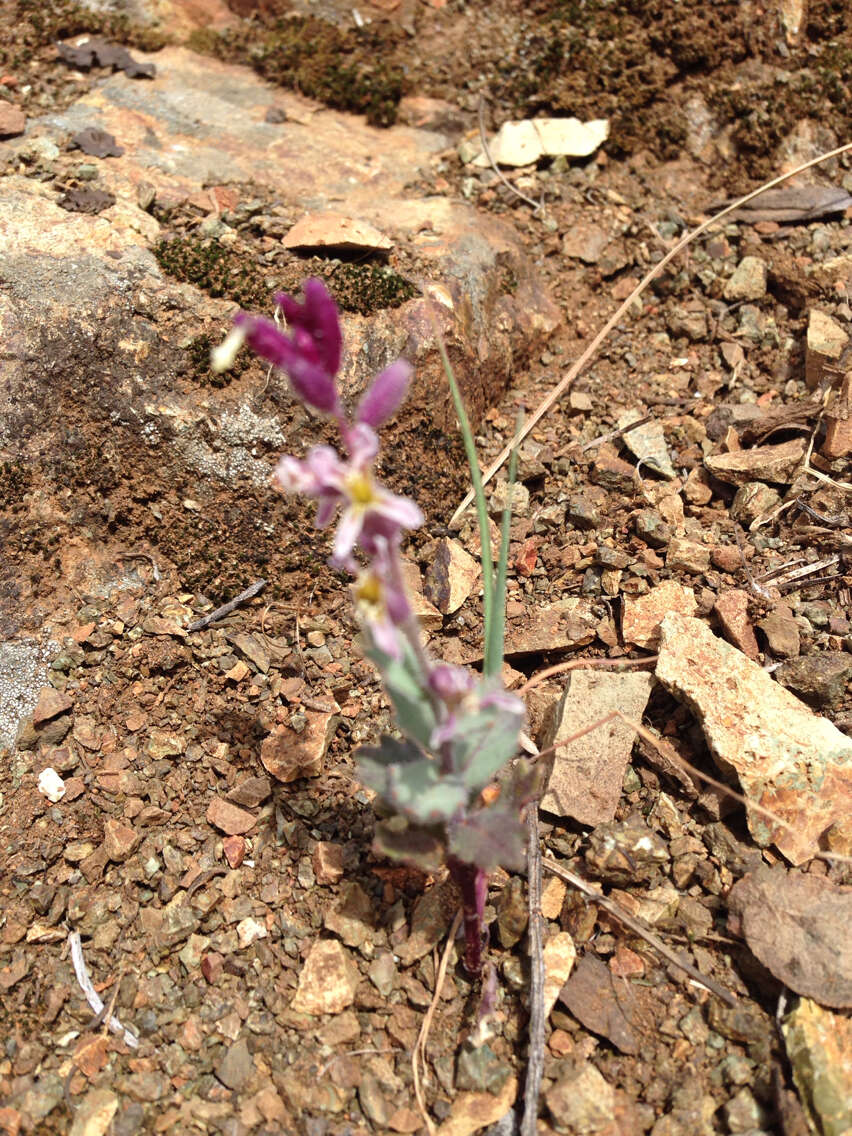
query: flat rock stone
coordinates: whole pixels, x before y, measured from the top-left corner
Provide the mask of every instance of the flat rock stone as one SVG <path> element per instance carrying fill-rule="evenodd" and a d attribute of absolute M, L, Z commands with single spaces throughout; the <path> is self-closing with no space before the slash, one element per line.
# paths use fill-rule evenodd
<path fill-rule="evenodd" d="M 662 618 L 669 612 L 674 611 L 686 616 L 693 615 L 697 606 L 693 590 L 674 581 L 664 581 L 639 598 L 625 597 L 622 624 L 622 634 L 625 642 L 644 648 L 652 648 L 658 645 Z"/>
<path fill-rule="evenodd" d="M 811 857 L 820 848 L 820 838 L 833 824 L 842 823 L 852 807 L 852 741 L 826 719 L 819 717 L 737 649 L 717 638 L 700 620 L 670 613 L 661 622 L 661 646 L 655 675 L 677 697 L 685 701 L 698 718 L 715 761 L 725 773 L 736 773 L 745 795 L 770 810 L 790 827 L 783 827 L 752 811 L 748 812 L 749 829 L 759 845 L 773 844 L 795 865 Z"/>
<path fill-rule="evenodd" d="M 52 719 L 70 709 L 73 705 L 73 700 L 66 694 L 48 686 L 40 691 L 37 704 L 32 714 L 32 724 L 37 727 L 44 722 Z"/>
<path fill-rule="evenodd" d="M 549 1018 L 551 1012 L 564 985 L 568 981 L 576 960 L 576 949 L 571 935 L 567 932 L 558 932 L 548 939 L 543 948 L 543 956 L 545 975 L 543 999 L 545 1021 Z"/>
<path fill-rule="evenodd" d="M 238 783 L 227 795 L 227 800 L 236 805 L 248 808 L 253 808 L 257 807 L 267 800 L 271 794 L 271 783 L 267 777 L 248 777 Z"/>
<path fill-rule="evenodd" d="M 369 223 L 336 212 L 328 211 L 321 213 L 311 213 L 301 218 L 281 240 L 285 248 L 296 249 L 328 249 L 338 253 L 389 252 L 394 246 L 391 240 Z"/>
<path fill-rule="evenodd" d="M 319 776 L 322 771 L 324 758 L 339 721 L 339 716 L 332 712 L 306 710 L 307 725 L 300 733 L 283 724 L 276 727 L 261 743 L 261 760 L 265 768 L 276 780 L 287 783 L 303 778 Z"/>
<path fill-rule="evenodd" d="M 624 776 L 636 734 L 632 726 L 618 716 L 574 741 L 566 740 L 617 710 L 635 721 L 640 722 L 654 682 L 651 673 L 635 672 L 620 674 L 590 668 L 572 671 L 555 715 L 555 729 L 543 744 L 557 746 L 549 784 L 541 803 L 543 809 L 561 816 L 570 816 L 586 825 L 593 826 L 613 819 L 621 795 Z"/>
<path fill-rule="evenodd" d="M 357 966 L 341 943 L 336 940 L 321 940 L 314 943 L 309 952 L 300 973 L 298 987 L 291 1006 L 298 1012 L 314 1016 L 341 1012 L 353 1003 L 359 977 Z"/>
<path fill-rule="evenodd" d="M 726 638 L 750 659 L 756 661 L 759 655 L 759 646 L 750 620 L 748 616 L 749 594 L 741 589 L 726 589 L 718 594 L 714 607 L 714 611 L 718 619 Z"/>
<path fill-rule="evenodd" d="M 713 476 L 724 482 L 737 485 L 758 481 L 776 484 L 790 484 L 804 457 L 806 444 L 804 439 L 797 438 L 777 445 L 758 446 L 725 454 L 709 455 L 704 460 L 704 465 Z"/>
<path fill-rule="evenodd" d="M 782 1031 L 796 1086 L 815 1129 L 825 1136 L 846 1136 L 852 1129 L 852 1069 L 848 1057 L 852 1049 L 852 1021 L 848 1014 L 838 1014 L 822 1007 L 808 998 L 803 998 L 798 1005 L 783 1021 Z"/>
<path fill-rule="evenodd" d="M 108 1131 L 119 1105 L 118 1095 L 107 1089 L 91 1089 L 76 1105 L 72 1124 L 68 1131 L 70 1136 L 104 1136 Z"/>
<path fill-rule="evenodd" d="M 436 1130 L 436 1136 L 469 1136 L 495 1123 L 505 1116 L 515 1102 L 518 1087 L 516 1078 L 511 1075 L 498 1093 L 463 1092 L 458 1094 L 451 1103 L 449 1115 Z"/>
<path fill-rule="evenodd" d="M 114 818 L 110 818 L 105 824 L 104 835 L 104 847 L 107 857 L 113 862 L 122 862 L 128 859 L 140 844 L 142 838 L 140 833 L 131 827 Z"/>
<path fill-rule="evenodd" d="M 830 707 L 840 702 L 848 691 L 852 673 L 852 655 L 843 651 L 825 651 L 801 657 L 784 663 L 776 673 L 777 681 L 797 694 L 810 705 L 818 707 Z"/>
<path fill-rule="evenodd" d="M 623 436 L 623 441 L 627 448 L 643 463 L 666 478 L 671 479 L 675 477 L 675 472 L 665 439 L 662 422 L 652 420 L 625 432 Z M 632 410 L 619 416 L 617 424 L 620 430 L 643 417 L 638 411 Z"/>
<path fill-rule="evenodd" d="M 780 603 L 766 616 L 757 623 L 757 627 L 765 637 L 770 651 L 777 657 L 786 658 L 793 658 L 799 655 L 800 649 L 800 633 L 798 624 L 790 608 Z M 852 660 L 850 660 L 850 669 L 852 669 Z"/>
<path fill-rule="evenodd" d="M 456 541 L 450 538 L 442 538 L 437 544 L 430 557 L 424 580 L 424 594 L 442 614 L 451 614 L 459 609 L 471 593 L 481 573 L 480 563 Z"/>
<path fill-rule="evenodd" d="M 617 981 L 606 964 L 594 954 L 587 952 L 579 962 L 573 974 L 563 986 L 559 994 L 559 1000 L 589 1030 L 608 1039 L 623 1053 L 632 1055 L 638 1052 L 639 1038 L 632 1018 L 636 1008 L 628 986 Z"/>
<path fill-rule="evenodd" d="M 240 1038 L 233 1044 L 227 1047 L 223 1056 L 216 1066 L 215 1073 L 218 1080 L 229 1089 L 240 1091 L 250 1079 L 254 1071 L 254 1063 L 245 1038 Z"/>
<path fill-rule="evenodd" d="M 812 309 L 809 314 L 809 318 L 806 341 L 805 377 L 807 388 L 814 389 L 819 385 L 825 375 L 827 368 L 835 364 L 840 358 L 849 341 L 849 337 L 843 326 L 830 316 L 818 309 Z"/>
<path fill-rule="evenodd" d="M 215 797 L 209 803 L 206 814 L 207 822 L 228 835 L 244 834 L 250 831 L 256 824 L 256 817 L 252 814 L 223 798 Z"/>
<path fill-rule="evenodd" d="M 726 281 L 723 292 L 724 298 L 730 301 L 753 301 L 761 298 L 766 294 L 767 282 L 767 267 L 765 261 L 755 256 L 746 256 L 740 261 L 731 277 Z"/>
<path fill-rule="evenodd" d="M 848 935 L 852 922 L 852 887 L 843 887 L 824 878 L 785 869 L 780 863 L 771 868 L 763 866 L 745 876 L 734 885 L 728 896 L 728 908 L 734 921 L 738 923 L 751 951 L 776 978 L 797 993 L 834 1008 L 852 1008 L 852 938 Z"/>
<path fill-rule="evenodd" d="M 594 1133 L 616 1131 L 615 1091 L 591 1062 L 585 1061 L 555 1083 L 545 1094 L 545 1100 L 554 1120 L 562 1131 L 575 1133 L 579 1136 L 590 1136 Z"/>
<path fill-rule="evenodd" d="M 359 948 L 372 939 L 374 934 L 373 921 L 373 902 L 357 882 L 352 881 L 345 885 L 335 906 L 326 913 L 324 926 L 329 930 L 338 935 L 347 946 Z"/>
<path fill-rule="evenodd" d="M 0 104 L 0 137 L 6 138 L 23 134 L 26 127 L 27 118 L 24 112 L 12 104 L 2 100 Z"/>

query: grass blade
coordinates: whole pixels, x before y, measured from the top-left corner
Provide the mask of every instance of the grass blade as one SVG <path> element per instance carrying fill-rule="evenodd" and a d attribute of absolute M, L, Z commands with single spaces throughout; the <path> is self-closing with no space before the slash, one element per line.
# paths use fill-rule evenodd
<path fill-rule="evenodd" d="M 501 520 L 501 536 L 494 593 L 492 621 L 487 629 L 486 656 L 493 670 L 483 669 L 485 674 L 498 674 L 502 666 L 504 652 L 507 576 L 512 506 L 517 474 L 519 447 L 515 446 L 512 452 L 510 461 L 507 497 Z M 515 434 L 520 433 L 523 425 L 523 414 L 519 410 Z"/>

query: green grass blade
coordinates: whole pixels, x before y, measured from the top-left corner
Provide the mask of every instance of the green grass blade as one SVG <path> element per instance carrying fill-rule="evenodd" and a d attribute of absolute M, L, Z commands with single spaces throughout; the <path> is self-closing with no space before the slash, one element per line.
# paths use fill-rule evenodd
<path fill-rule="evenodd" d="M 494 635 L 494 568 L 491 548 L 486 501 L 473 434 L 442 336 L 436 325 L 436 335 L 440 356 L 447 378 L 459 423 L 470 472 L 477 513 L 481 544 L 481 567 L 483 586 L 484 628 L 484 650 L 483 673 L 487 675 L 496 674 L 499 670 L 502 661 L 498 658 L 495 668 L 489 645 Z M 502 630 L 500 639 L 502 655 Z"/>
<path fill-rule="evenodd" d="M 486 644 L 486 655 L 493 668 L 488 674 L 497 674 L 502 666 L 504 649 L 506 604 L 507 576 L 513 493 L 517 478 L 519 449 L 516 445 L 512 451 L 510 460 L 507 497 L 501 519 L 501 538 L 496 573 L 492 620 L 489 629 L 489 640 Z M 523 414 L 519 411 L 515 433 L 519 435 L 523 422 Z"/>

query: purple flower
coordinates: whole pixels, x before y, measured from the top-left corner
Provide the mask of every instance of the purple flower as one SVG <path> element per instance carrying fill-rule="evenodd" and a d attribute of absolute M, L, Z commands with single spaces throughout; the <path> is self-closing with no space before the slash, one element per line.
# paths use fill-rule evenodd
<path fill-rule="evenodd" d="M 411 618 L 411 608 L 403 585 L 393 567 L 392 557 L 397 554 L 388 548 L 386 542 L 379 540 L 377 550 L 373 557 L 369 568 L 360 574 L 353 589 L 356 607 L 360 621 L 373 643 L 383 652 L 393 658 L 398 659 L 402 657 L 402 646 L 398 628 Z"/>
<path fill-rule="evenodd" d="M 355 570 L 352 551 L 357 544 L 371 557 L 381 554 L 382 548 L 397 544 L 402 530 L 416 528 L 423 522 L 422 512 L 413 501 L 391 493 L 373 479 L 371 466 L 378 449 L 378 439 L 371 427 L 361 424 L 346 430 L 346 440 L 351 459 L 345 463 L 330 446 L 315 446 L 303 461 L 290 457 L 282 457 L 275 471 L 274 479 L 283 491 L 301 493 L 319 499 L 316 526 L 323 529 L 331 522 L 337 504 L 343 508 L 333 545 L 333 563 Z"/>
<path fill-rule="evenodd" d="M 294 330 L 294 341 L 299 334 L 302 343 L 310 342 L 317 359 L 328 375 L 335 375 L 340 367 L 342 348 L 342 336 L 337 307 L 322 281 L 316 278 L 309 278 L 303 285 L 304 303 L 300 304 L 288 295 L 281 293 L 274 295 L 275 303 L 281 308 L 288 323 Z"/>
<path fill-rule="evenodd" d="M 372 427 L 378 427 L 391 418 L 401 404 L 407 392 L 412 373 L 412 366 L 405 359 L 398 359 L 375 377 L 359 404 L 356 414 L 356 422 L 365 424 Z"/>
<path fill-rule="evenodd" d="M 287 374 L 294 391 L 303 402 L 325 413 L 337 413 L 339 406 L 339 399 L 333 372 L 328 370 L 317 343 L 305 329 L 296 327 L 291 337 L 283 333 L 271 320 L 239 312 L 235 318 L 236 328 L 243 334 L 245 341 L 254 352 Z"/>

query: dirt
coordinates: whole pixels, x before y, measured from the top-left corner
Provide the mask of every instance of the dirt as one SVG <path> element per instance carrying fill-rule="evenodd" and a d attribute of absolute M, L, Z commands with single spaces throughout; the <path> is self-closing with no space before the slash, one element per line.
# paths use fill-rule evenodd
<path fill-rule="evenodd" d="M 0 921 L 1 1129 L 64 1134 L 92 1088 L 115 1094 L 114 1136 L 150 1131 L 297 1132 L 310 1136 L 427 1131 L 415 1107 L 409 1055 L 436 980 L 433 953 L 456 907 L 446 883 L 384 862 L 371 851 L 374 809 L 355 779 L 352 751 L 389 722 L 375 674 L 358 653 L 344 576 L 327 567 L 328 537 L 313 530 L 312 509 L 242 478 L 239 505 L 212 480 L 193 482 L 111 415 L 110 391 L 97 374 L 122 376 L 100 347 L 45 327 L 43 353 L 67 379 L 21 423 L 35 440 L 48 414 L 65 422 L 65 447 L 30 466 L 0 465 L 3 638 L 51 633 L 51 684 L 74 698 L 46 741 L 26 723 L 0 771 L 5 862 Z M 850 137 L 852 17 L 847 3 L 812 0 L 799 38 L 786 37 L 774 3 L 452 3 L 445 6 L 378 4 L 363 35 L 351 28 L 351 4 L 288 20 L 280 4 L 232 6 L 249 23 L 195 37 L 193 45 L 387 125 L 405 94 L 431 95 L 455 104 L 474 139 L 481 96 L 489 129 L 510 116 L 562 114 L 612 118 L 611 139 L 599 156 L 572 166 L 546 164 L 508 180 L 547 208 L 537 215 L 488 172 L 474 178 L 452 150 L 423 172 L 422 192 L 465 195 L 482 210 L 511 216 L 565 315 L 565 325 L 477 425 L 484 463 L 511 437 L 518 407 L 534 408 L 647 268 L 714 202 L 777 172 L 780 159 Z M 720 406 L 755 409 L 748 445 L 810 436 L 819 425 L 803 380 L 807 311 L 815 301 L 848 320 L 848 290 L 806 270 L 849 251 L 848 216 L 786 226 L 731 223 L 690 246 L 617 327 L 575 389 L 544 418 L 520 464 L 531 505 L 513 521 L 508 632 L 523 634 L 534 607 L 573 596 L 588 600 L 597 631 L 578 652 L 552 651 L 545 636 L 511 658 L 517 683 L 564 659 L 642 656 L 618 638 L 620 604 L 671 577 L 691 587 L 707 620 L 720 593 L 745 587 L 752 625 L 783 601 L 793 607 L 803 658 L 852 651 L 848 493 L 813 477 L 797 486 L 804 505 L 745 535 L 740 556 L 730 515 L 735 489 L 702 476 L 702 461 L 729 429 Z M 751 840 L 741 807 L 664 769 L 651 749 L 637 745 L 614 825 L 645 817 L 665 850 L 658 863 L 633 873 L 596 856 L 589 832 L 575 822 L 541 814 L 544 852 L 637 902 L 673 880 L 681 900 L 654 927 L 667 943 L 740 999 L 732 1010 L 580 894 L 548 884 L 547 932 L 570 931 L 579 952 L 625 983 L 632 1044 L 575 1000 L 558 1004 L 549 1021 L 539 1132 L 560 1131 L 557 1088 L 591 1064 L 614 1091 L 612 1133 L 793 1132 L 804 1122 L 774 1018 L 783 989 L 728 926 L 727 893 L 755 864 L 776 859 Z M 493 1095 L 511 1074 L 524 1079 L 528 1006 L 522 887 L 498 872 L 489 895 L 490 959 L 497 977 L 496 1012 L 480 1021 L 481 989 L 451 965 L 429 1040 L 426 1099 L 437 1123 L 453 1116 L 465 1091 Z M 263 261 L 252 211 L 258 188 L 243 185 L 229 214 L 240 243 L 226 251 L 199 232 L 201 217 L 186 207 L 161 216 L 169 235 L 156 252 L 163 271 L 208 293 L 262 308 L 273 285 L 295 291 L 304 275 L 322 274 L 344 308 L 366 314 L 403 303 L 418 266 L 404 260 L 329 263 L 280 251 Z M 55 58 L 54 40 L 89 30 L 148 51 L 161 34 L 71 5 L 17 2 L 0 17 L 0 69 L 41 113 L 68 105 L 100 72 L 74 75 Z M 409 553 L 424 569 L 467 485 L 460 444 L 420 416 L 395 435 L 379 471 L 393 488 L 416 497 L 428 518 Z M 697 488 L 685 497 L 688 536 L 712 550 L 710 567 L 667 566 L 667 537 L 651 536 L 661 483 L 645 467 L 641 490 L 617 462 L 630 456 L 614 432 L 625 409 L 660 420 L 677 469 Z M 359 975 L 352 1004 L 323 1018 L 290 1007 L 308 952 L 340 907 L 357 911 L 343 937 Z M 340 717 L 319 777 L 267 785 L 252 804 L 249 781 L 263 776 L 262 741 L 276 725 L 301 733 L 331 704 Z M 693 716 L 659 691 L 644 719 L 695 766 L 718 775 Z M 138 1050 L 100 1029 L 79 991 L 66 948 L 69 929 L 79 929 L 95 986 L 120 1020 L 142 1036 Z M 225 383 L 235 399 L 262 388 L 263 367 L 247 360 L 221 380 L 205 364 L 214 328 L 199 327 L 187 338 L 185 384 Z M 317 427 L 271 383 L 252 403 L 253 413 L 277 415 L 284 441 L 259 439 L 253 457 L 269 463 Z M 205 820 L 211 800 L 232 793 L 254 816 L 241 867 L 228 866 L 221 833 Z M 477 654 L 482 611 L 475 596 L 445 622 L 432 647 L 457 659 Z M 838 555 L 832 567 L 769 598 L 749 581 L 790 561 Z M 725 282 L 747 254 L 768 263 L 767 292 L 747 304 L 725 300 Z M 263 577 L 267 588 L 214 627 L 187 635 L 187 622 Z M 726 161 L 708 160 L 695 126 L 705 111 L 724 138 Z M 66 798 L 53 806 L 36 790 L 35 775 L 50 765 L 66 777 Z M 564 240 L 606 231 L 605 251 L 589 261 L 564 253 Z M 139 840 L 127 855 L 106 852 L 107 822 L 130 826 Z M 96 546 L 102 588 L 78 593 L 74 574 Z M 849 684 L 822 712 L 850 733 Z M 65 492 L 66 512 L 47 516 L 39 501 L 57 483 Z M 848 883 L 848 867 L 812 860 L 809 872 Z M 342 874 L 319 882 L 326 846 L 334 845 Z M 848 462 L 819 459 L 823 477 L 848 482 Z M 236 929 L 248 918 L 263 934 L 244 947 Z M 837 184 L 852 184 L 843 161 L 824 171 Z M 767 436 L 760 415 L 791 411 Z M 615 997 L 601 979 L 586 1000 Z M 740 345 L 744 357 L 731 367 L 722 350 Z M 760 632 L 763 663 L 780 662 Z M 144 366 L 158 367 L 155 341 Z M 473 547 L 469 520 L 459 538 Z"/>

